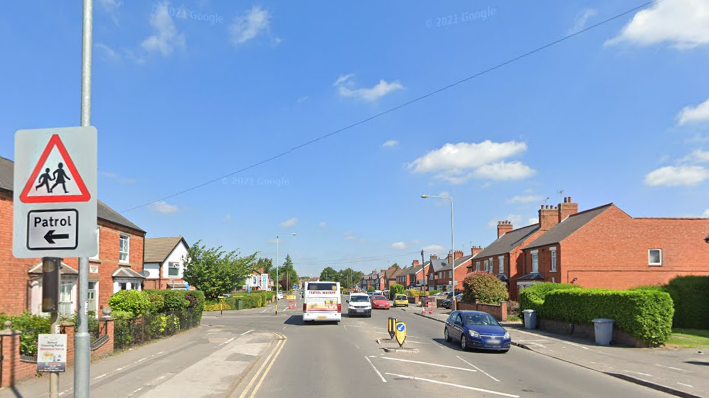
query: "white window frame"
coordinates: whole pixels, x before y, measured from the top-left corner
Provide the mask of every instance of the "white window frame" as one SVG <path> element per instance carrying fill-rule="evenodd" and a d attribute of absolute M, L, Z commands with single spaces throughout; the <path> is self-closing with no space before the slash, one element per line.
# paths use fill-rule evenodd
<path fill-rule="evenodd" d="M 557 248 L 555 247 L 550 247 L 551 265 L 550 273 L 551 272 L 557 272 Z"/>
<path fill-rule="evenodd" d="M 489 264 L 487 259 L 483 261 L 483 271 L 485 272 L 489 272 Z"/>
<path fill-rule="evenodd" d="M 481 271 L 480 261 L 477 261 L 476 264 L 476 271 Z"/>
<path fill-rule="evenodd" d="M 533 250 L 532 252 L 531 250 L 532 273 L 539 273 L 539 265 L 538 254 L 538 250 Z"/>
<path fill-rule="evenodd" d="M 125 234 L 121 234 L 119 237 L 119 263 L 128 264 L 130 261 L 130 236 Z M 121 258 L 123 253 L 122 248 L 123 248 L 121 242 L 123 242 L 125 240 L 126 244 L 125 245 L 125 261 Z"/>
<path fill-rule="evenodd" d="M 168 278 L 171 277 L 173 277 L 178 278 L 179 276 L 180 264 L 175 262 L 168 262 Z M 176 269 L 177 270 L 177 274 L 173 275 L 170 274 L 170 270 L 172 269 Z"/>
<path fill-rule="evenodd" d="M 498 259 L 499 264 L 498 273 L 501 274 L 505 274 L 504 267 L 504 256 L 499 256 Z"/>
<path fill-rule="evenodd" d="M 662 266 L 662 249 L 656 248 L 654 249 L 648 249 L 648 265 L 651 266 Z M 656 250 L 659 254 L 659 262 L 653 262 L 652 260 L 651 253 Z"/>
<path fill-rule="evenodd" d="M 448 277 L 448 278 L 452 278 L 452 273 L 454 272 L 450 271 L 449 270 Z"/>
<path fill-rule="evenodd" d="M 91 260 L 99 260 L 100 258 L 99 253 L 100 255 L 100 229 L 101 228 L 97 227 L 96 232 L 96 243 L 97 251 L 95 256 L 91 256 L 90 259 Z"/>

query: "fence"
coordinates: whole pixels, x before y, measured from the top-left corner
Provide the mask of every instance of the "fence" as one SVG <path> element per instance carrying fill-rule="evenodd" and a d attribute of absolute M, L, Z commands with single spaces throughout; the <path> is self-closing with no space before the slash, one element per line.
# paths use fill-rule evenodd
<path fill-rule="evenodd" d="M 128 348 L 134 345 L 139 345 L 155 339 L 173 335 L 182 330 L 188 329 L 200 325 L 195 310 L 189 309 L 185 310 L 164 313 L 146 314 L 140 317 L 131 319 L 116 319 L 115 324 L 114 341 L 115 349 L 119 350 Z"/>

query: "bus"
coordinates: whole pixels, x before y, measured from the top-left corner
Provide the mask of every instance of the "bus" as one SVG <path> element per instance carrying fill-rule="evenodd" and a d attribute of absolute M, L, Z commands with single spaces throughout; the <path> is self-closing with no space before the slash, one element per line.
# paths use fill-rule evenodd
<path fill-rule="evenodd" d="M 303 322 L 324 321 L 330 321 L 341 322 L 341 306 L 340 283 L 336 282 L 319 281 L 317 282 L 306 282 L 304 287 L 303 306 Z"/>

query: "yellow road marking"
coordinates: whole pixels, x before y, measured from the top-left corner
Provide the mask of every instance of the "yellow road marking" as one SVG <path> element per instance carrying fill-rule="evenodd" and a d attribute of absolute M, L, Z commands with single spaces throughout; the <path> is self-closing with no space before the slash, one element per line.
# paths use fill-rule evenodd
<path fill-rule="evenodd" d="M 260 367 L 257 372 L 253 377 L 242 393 L 239 398 L 244 398 L 255 381 L 256 381 L 266 365 L 267 365 L 273 356 L 276 351 L 285 344 L 285 340 L 279 340 L 276 346 L 271 352 L 267 358 L 264 362 Z M 280 337 L 281 335 L 275 334 Z"/>
<path fill-rule="evenodd" d="M 278 349 L 278 351 L 272 359 L 269 365 L 261 377 L 261 378 L 255 387 L 251 395 L 250 394 L 250 398 L 253 398 L 259 389 L 265 378 L 269 372 L 273 364 L 276 360 L 284 346 L 287 339 L 287 337 L 279 334 L 282 338 L 283 338 L 282 343 Z"/>

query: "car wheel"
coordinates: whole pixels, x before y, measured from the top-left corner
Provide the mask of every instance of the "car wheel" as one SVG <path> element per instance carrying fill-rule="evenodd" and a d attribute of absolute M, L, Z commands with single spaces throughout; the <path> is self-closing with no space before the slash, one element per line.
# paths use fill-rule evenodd
<path fill-rule="evenodd" d="M 444 340 L 447 342 L 451 342 L 452 340 L 449 334 L 447 327 L 445 328 L 444 329 Z"/>
<path fill-rule="evenodd" d="M 461 345 L 461 349 L 465 351 L 468 349 L 466 336 L 465 335 L 461 335 L 460 341 Z"/>

